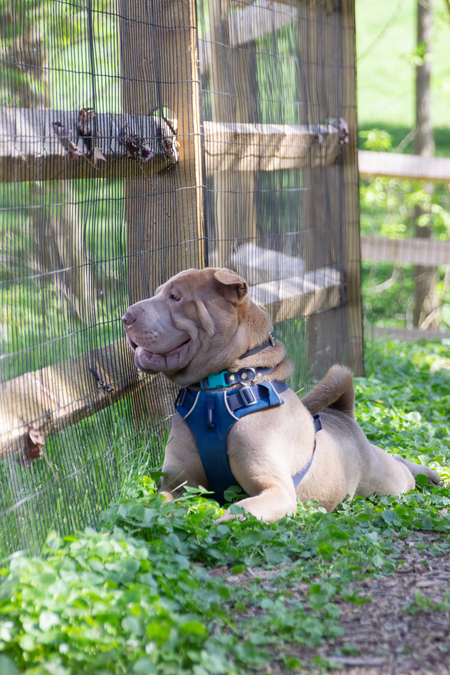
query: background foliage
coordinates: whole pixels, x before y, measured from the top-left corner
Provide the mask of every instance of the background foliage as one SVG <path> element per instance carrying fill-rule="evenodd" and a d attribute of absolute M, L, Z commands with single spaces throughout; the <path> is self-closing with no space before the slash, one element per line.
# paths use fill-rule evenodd
<path fill-rule="evenodd" d="M 373 4 L 366 0 L 356 0 L 357 31 L 358 109 L 360 148 L 377 151 L 411 152 L 414 134 L 415 86 L 415 67 L 421 60 L 420 46 L 416 47 L 416 3 L 399 0 L 395 3 L 384 0 L 377 4 L 377 12 L 373 12 Z M 431 215 L 422 217 L 419 225 L 432 225 L 434 239 L 448 240 L 450 224 L 450 194 L 448 185 L 436 185 L 432 196 L 425 191 L 424 183 L 378 178 L 373 180 L 362 179 L 360 191 L 361 234 L 403 239 L 414 236 L 414 205 L 431 206 Z M 413 266 L 399 262 L 395 264 L 370 261 L 362 261 L 362 287 L 365 316 L 369 323 L 399 327 L 409 324 L 414 300 Z M 444 0 L 434 2 L 434 36 L 431 48 L 433 130 L 437 156 L 450 156 L 450 61 L 448 57 L 448 42 L 450 38 L 450 13 Z M 440 320 L 442 329 L 449 330 L 450 318 L 447 289 L 444 285 L 445 268 L 440 268 L 437 295 L 441 302 Z"/>

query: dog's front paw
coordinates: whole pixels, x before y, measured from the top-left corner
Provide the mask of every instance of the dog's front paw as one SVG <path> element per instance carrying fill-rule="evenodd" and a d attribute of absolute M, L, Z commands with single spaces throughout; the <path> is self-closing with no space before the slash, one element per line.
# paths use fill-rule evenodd
<path fill-rule="evenodd" d="M 231 507 L 226 510 L 224 514 L 215 522 L 220 523 L 232 520 L 238 520 L 242 521 L 245 520 L 245 512 L 243 508 L 239 508 L 239 512 L 236 507 Z"/>

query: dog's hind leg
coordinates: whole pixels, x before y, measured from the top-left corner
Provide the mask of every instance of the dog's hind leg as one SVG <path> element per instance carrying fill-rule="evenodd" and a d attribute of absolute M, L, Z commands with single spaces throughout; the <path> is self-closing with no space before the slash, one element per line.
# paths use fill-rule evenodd
<path fill-rule="evenodd" d="M 428 467 L 424 465 L 415 463 L 405 459 L 399 455 L 395 455 L 394 458 L 398 461 L 405 465 L 414 477 L 418 475 L 425 475 L 428 479 L 428 483 L 438 485 L 440 484 L 440 477 L 437 471 L 433 470 Z"/>
<path fill-rule="evenodd" d="M 326 408 L 336 409 L 354 419 L 354 390 L 352 373 L 348 368 L 339 365 L 335 365 L 330 368 L 325 377 L 314 389 L 301 399 L 302 403 L 312 415 L 319 413 Z"/>

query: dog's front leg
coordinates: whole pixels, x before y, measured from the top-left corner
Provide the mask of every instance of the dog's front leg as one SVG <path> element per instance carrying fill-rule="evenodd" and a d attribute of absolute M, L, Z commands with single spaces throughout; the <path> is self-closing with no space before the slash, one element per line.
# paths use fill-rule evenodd
<path fill-rule="evenodd" d="M 289 484 L 268 486 L 264 488 L 257 494 L 239 501 L 237 505 L 260 520 L 268 522 L 275 522 L 289 513 L 295 514 L 297 507 L 296 495 L 291 479 Z M 229 508 L 221 517 L 218 521 L 223 521 L 238 517 L 240 515 L 231 513 Z"/>
<path fill-rule="evenodd" d="M 162 471 L 166 475 L 162 477 L 159 492 L 164 498 L 171 501 L 183 493 L 184 485 L 195 487 L 202 485 L 209 490 L 209 483 L 206 477 L 195 442 L 194 436 L 181 415 L 177 413 L 173 416 L 172 425 L 165 451 L 164 461 Z"/>

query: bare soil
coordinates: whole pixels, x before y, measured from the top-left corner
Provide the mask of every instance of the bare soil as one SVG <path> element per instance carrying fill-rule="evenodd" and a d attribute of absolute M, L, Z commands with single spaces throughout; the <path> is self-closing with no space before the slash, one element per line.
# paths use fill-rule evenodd
<path fill-rule="evenodd" d="M 345 635 L 326 642 L 319 648 L 313 649 L 300 645 L 291 645 L 287 652 L 298 659 L 305 668 L 301 671 L 286 670 L 279 657 L 286 654 L 286 649 L 278 651 L 268 672 L 277 675 L 295 672 L 321 673 L 329 675 L 450 675 L 450 553 L 437 558 L 428 549 L 431 543 L 440 541 L 435 534 L 422 533 L 405 540 L 404 562 L 391 577 L 383 578 L 371 578 L 354 583 L 349 587 L 355 590 L 360 589 L 358 597 L 369 597 L 370 601 L 358 605 L 338 598 L 332 601 L 340 607 L 340 624 L 345 630 Z M 302 600 L 309 586 L 302 584 L 291 589 L 294 597 Z M 317 667 L 314 663 L 314 657 L 321 657 L 336 664 L 336 668 Z M 233 577 L 228 577 L 229 583 L 246 583 L 252 571 Z M 434 605 L 443 604 L 444 608 L 427 607 L 426 598 Z M 419 551 L 417 546 L 422 542 L 427 546 Z M 258 571 L 257 576 L 271 576 Z M 421 595 L 418 603 L 417 592 Z"/>

